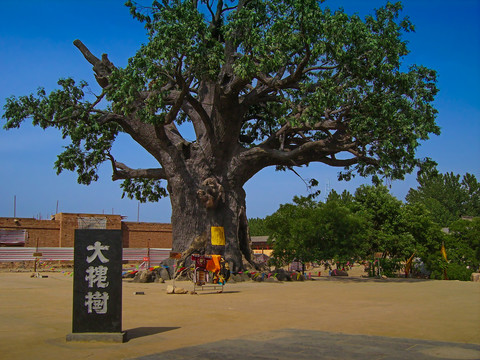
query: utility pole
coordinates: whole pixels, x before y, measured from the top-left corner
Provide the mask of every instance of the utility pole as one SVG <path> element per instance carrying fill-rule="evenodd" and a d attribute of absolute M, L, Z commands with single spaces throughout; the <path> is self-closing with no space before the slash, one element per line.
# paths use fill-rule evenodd
<path fill-rule="evenodd" d="M 325 195 L 324 197 L 326 203 L 328 196 L 330 192 L 330 180 L 328 179 L 325 185 Z"/>

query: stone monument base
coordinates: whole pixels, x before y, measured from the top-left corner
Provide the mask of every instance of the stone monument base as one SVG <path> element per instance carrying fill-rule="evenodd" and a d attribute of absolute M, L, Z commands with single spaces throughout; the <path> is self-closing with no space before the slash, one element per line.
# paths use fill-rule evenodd
<path fill-rule="evenodd" d="M 104 342 L 117 343 L 121 343 L 125 342 L 126 338 L 126 332 L 121 332 L 119 333 L 71 333 L 66 335 L 66 341 L 85 342 Z"/>

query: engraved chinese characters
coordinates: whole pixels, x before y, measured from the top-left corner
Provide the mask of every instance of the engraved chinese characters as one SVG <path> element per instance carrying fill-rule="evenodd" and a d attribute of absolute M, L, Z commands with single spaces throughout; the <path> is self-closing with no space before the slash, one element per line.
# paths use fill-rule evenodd
<path fill-rule="evenodd" d="M 121 332 L 121 279 L 122 241 L 121 230 L 75 230 L 75 249 L 74 270 L 73 333 L 84 332 Z"/>
<path fill-rule="evenodd" d="M 97 292 L 93 293 L 89 291 L 85 297 L 86 300 L 85 305 L 87 306 L 88 312 L 88 313 L 92 313 L 92 311 L 95 311 L 95 313 L 100 314 L 106 314 L 108 309 L 107 304 L 109 297 L 108 293 L 106 292 L 101 293 L 97 291 Z"/>
<path fill-rule="evenodd" d="M 108 309 L 108 302 L 109 296 L 108 292 L 101 292 L 97 291 L 93 294 L 90 290 L 85 297 L 86 300 L 85 305 L 88 313 L 92 313 L 93 310 L 98 314 L 106 314 Z M 86 273 L 85 280 L 88 281 L 88 287 L 92 288 L 96 287 L 105 289 L 108 285 L 107 279 L 108 267 L 100 265 L 95 267 L 91 266 L 87 268 Z M 106 258 L 101 250 L 108 251 L 110 246 L 104 246 L 98 241 L 91 245 L 87 246 L 87 251 L 94 251 L 94 253 L 86 259 L 87 263 L 92 263 L 97 257 L 101 263 L 106 263 L 110 261 Z"/>
<path fill-rule="evenodd" d="M 90 266 L 87 270 L 87 275 L 84 280 L 87 280 L 89 284 L 88 287 L 93 287 L 95 283 L 97 287 L 101 288 L 105 288 L 108 286 L 108 282 L 106 282 L 108 269 L 107 267 L 101 266 L 96 267 Z"/>
<path fill-rule="evenodd" d="M 110 261 L 103 255 L 102 250 L 108 250 L 110 246 L 102 246 L 102 245 L 99 241 L 95 242 L 93 246 L 91 245 L 87 246 L 87 250 L 90 251 L 94 250 L 94 252 L 91 256 L 87 257 L 87 263 L 91 263 L 93 261 L 98 257 L 101 262 L 106 263 Z"/>

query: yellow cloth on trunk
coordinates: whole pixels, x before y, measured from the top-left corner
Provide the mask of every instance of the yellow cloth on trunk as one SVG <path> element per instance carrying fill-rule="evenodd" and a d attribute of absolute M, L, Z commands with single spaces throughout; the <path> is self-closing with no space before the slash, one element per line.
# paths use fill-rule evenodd
<path fill-rule="evenodd" d="M 211 244 L 213 245 L 222 246 L 220 245 L 225 245 L 225 240 L 224 227 L 214 226 L 212 227 L 211 228 Z"/>

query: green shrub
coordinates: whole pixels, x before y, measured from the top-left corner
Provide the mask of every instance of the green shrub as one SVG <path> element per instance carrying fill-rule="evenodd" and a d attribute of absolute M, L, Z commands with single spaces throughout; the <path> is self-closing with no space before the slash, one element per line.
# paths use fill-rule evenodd
<path fill-rule="evenodd" d="M 402 268 L 403 266 L 402 261 L 401 259 L 391 258 L 382 258 L 384 259 L 380 259 L 380 263 L 381 271 L 382 274 L 388 277 L 396 277 L 398 273 Z"/>
<path fill-rule="evenodd" d="M 449 263 L 446 267 L 447 276 L 448 280 L 470 281 L 471 275 L 474 271 L 473 269 L 468 269 L 466 265 L 464 264 L 453 263 Z M 437 269 L 432 272 L 430 278 L 440 280 L 444 278 L 444 273 L 441 269 Z"/>
<path fill-rule="evenodd" d="M 470 281 L 471 277 L 471 275 L 474 271 L 471 269 L 467 269 L 466 265 L 462 264 L 452 263 L 450 263 L 447 268 L 447 276 L 449 280 L 453 280 Z"/>

